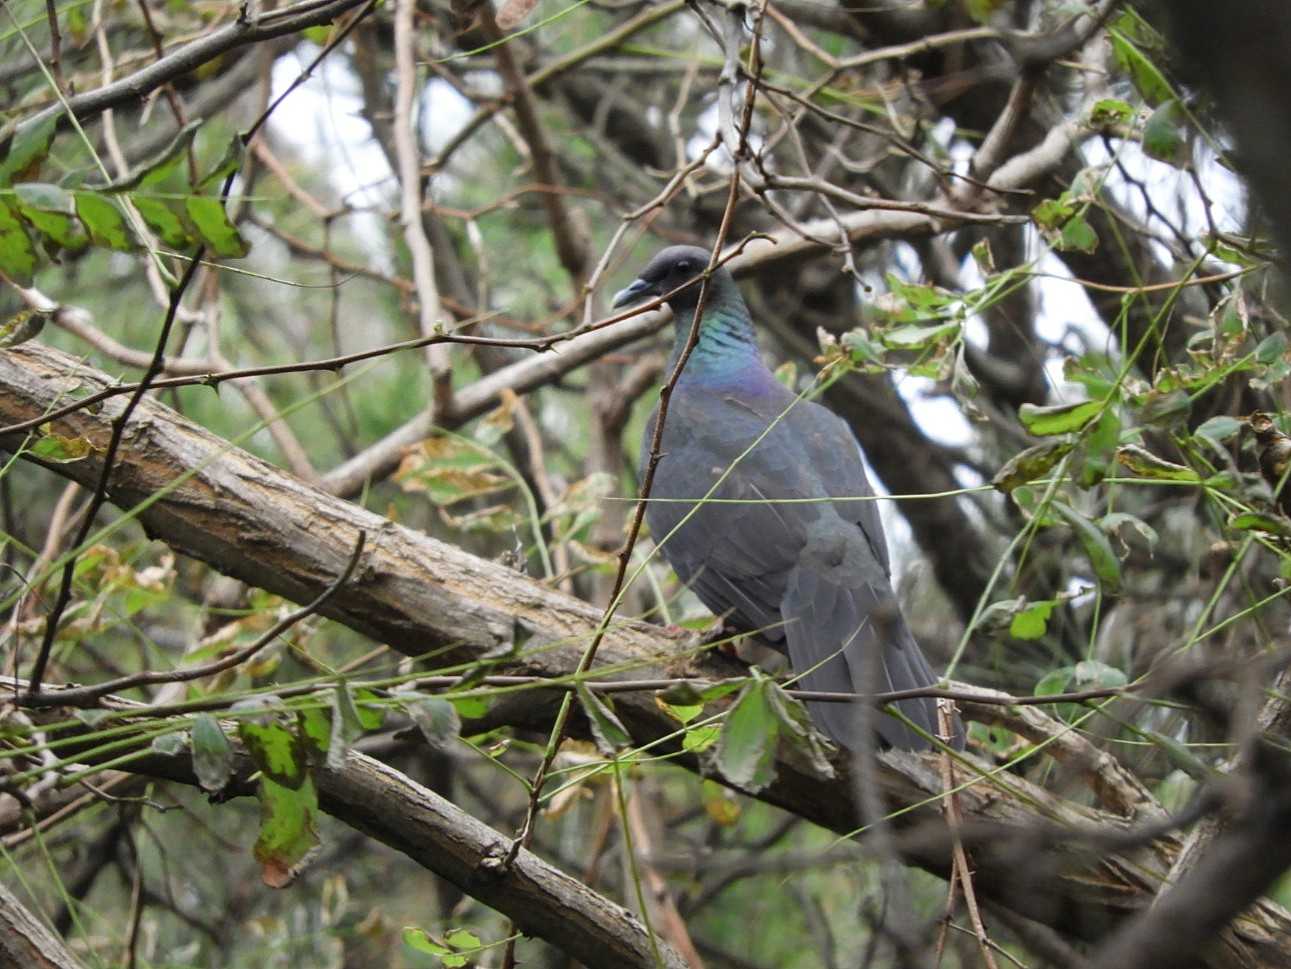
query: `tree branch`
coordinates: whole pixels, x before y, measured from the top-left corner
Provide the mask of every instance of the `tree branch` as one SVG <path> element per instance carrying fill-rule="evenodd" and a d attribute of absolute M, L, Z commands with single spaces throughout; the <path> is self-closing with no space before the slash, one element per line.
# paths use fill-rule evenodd
<path fill-rule="evenodd" d="M 668 946 L 656 939 L 662 963 L 656 963 L 645 928 L 637 916 L 526 850 L 509 867 L 503 864 L 510 840 L 403 773 L 352 749 L 339 766 L 318 765 L 313 774 L 322 810 L 395 849 L 487 905 L 510 917 L 522 932 L 545 939 L 591 969 L 660 969 L 687 969 L 686 963 Z M 189 751 L 174 754 L 152 754 L 131 763 L 131 771 L 196 786 Z M 235 772 L 226 794 L 251 794 L 255 788 L 248 780 L 257 768 L 239 747 L 235 757 Z M 133 704 L 112 697 L 108 705 L 126 710 Z M 14 965 L 45 965 L 21 961 Z"/>
<path fill-rule="evenodd" d="M 155 89 L 185 75 L 229 51 L 251 44 L 300 31 L 308 27 L 329 23 L 366 0 L 304 0 L 294 5 L 262 14 L 254 20 L 239 18 L 232 23 L 211 32 L 129 76 L 67 99 L 67 104 L 78 120 L 85 121 L 109 109 L 138 102 Z M 60 128 L 69 123 L 60 103 L 50 107 L 25 120 L 15 128 L 13 138 L 23 134 L 52 116 L 58 116 Z M 0 143 L 0 154 L 8 150 L 9 138 Z"/>
<path fill-rule="evenodd" d="M 60 938 L 54 934 L 22 904 L 14 893 L 0 880 L 0 965 L 36 969 L 82 969 L 82 963 L 76 960 Z"/>

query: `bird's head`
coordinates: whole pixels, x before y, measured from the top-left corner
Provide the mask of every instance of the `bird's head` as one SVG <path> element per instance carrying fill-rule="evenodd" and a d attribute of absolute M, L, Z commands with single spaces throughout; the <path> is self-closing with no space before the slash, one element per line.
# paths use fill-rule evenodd
<path fill-rule="evenodd" d="M 694 308 L 698 301 L 701 287 L 701 277 L 709 262 L 710 254 L 707 250 L 692 246 L 673 246 L 664 249 L 653 257 L 635 281 L 626 288 L 615 294 L 612 306 L 616 308 L 669 294 L 668 303 L 676 313 Z M 710 282 L 710 299 L 726 287 L 735 285 L 733 279 L 723 266 L 713 272 Z"/>

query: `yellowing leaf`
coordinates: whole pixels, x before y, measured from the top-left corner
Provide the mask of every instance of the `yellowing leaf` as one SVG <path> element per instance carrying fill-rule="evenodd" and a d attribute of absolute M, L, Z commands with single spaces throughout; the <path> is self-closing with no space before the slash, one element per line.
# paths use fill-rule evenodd
<path fill-rule="evenodd" d="M 1032 434 L 1038 436 L 1050 436 L 1079 431 L 1097 416 L 1104 406 L 1101 400 L 1088 400 L 1075 403 L 1049 406 L 1039 406 L 1024 402 L 1019 409 L 1019 418 L 1024 427 Z"/>
<path fill-rule="evenodd" d="M 1160 458 L 1140 446 L 1131 444 L 1120 447 L 1116 454 L 1117 460 L 1137 476 L 1152 479 L 1199 483 L 1201 479 L 1200 475 L 1192 469 Z"/>
<path fill-rule="evenodd" d="M 262 881 L 271 888 L 285 887 L 295 878 L 319 848 L 317 795 L 312 780 L 307 775 L 296 789 L 276 783 L 267 774 L 261 777 L 258 793 L 261 809 L 261 824 L 253 855 L 261 865 Z"/>
<path fill-rule="evenodd" d="M 1064 456 L 1072 450 L 1073 445 L 1068 441 L 1055 441 L 1032 446 L 1017 454 L 1002 466 L 992 480 L 993 486 L 1005 493 L 1011 493 L 1020 486 L 1043 476 L 1058 464 Z"/>
<path fill-rule="evenodd" d="M 441 505 L 450 505 L 466 499 L 494 493 L 514 487 L 513 479 L 499 471 L 498 460 L 485 450 L 458 437 L 441 435 L 429 438 L 407 451 L 395 475 L 395 479 L 406 492 L 425 492 L 432 502 Z"/>

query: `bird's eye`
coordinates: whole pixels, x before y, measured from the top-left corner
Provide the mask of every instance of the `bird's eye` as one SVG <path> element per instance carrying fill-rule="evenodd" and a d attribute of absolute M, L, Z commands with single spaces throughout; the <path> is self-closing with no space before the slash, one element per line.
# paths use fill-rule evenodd
<path fill-rule="evenodd" d="M 693 271 L 693 264 L 687 260 L 683 260 L 677 263 L 676 268 L 680 273 L 689 273 Z"/>

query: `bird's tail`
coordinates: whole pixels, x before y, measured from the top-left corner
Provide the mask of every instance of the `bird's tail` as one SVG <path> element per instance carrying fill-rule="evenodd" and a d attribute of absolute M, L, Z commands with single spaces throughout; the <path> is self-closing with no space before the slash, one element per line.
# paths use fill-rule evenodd
<path fill-rule="evenodd" d="M 781 607 L 789 658 L 801 689 L 868 694 L 931 687 L 938 681 L 909 630 L 890 591 L 865 585 L 858 589 L 834 584 L 833 577 L 809 568 L 795 568 L 789 577 Z M 813 721 L 832 739 L 851 750 L 860 747 L 861 712 L 855 704 L 809 700 L 808 705 Z M 877 710 L 871 720 L 882 742 L 888 746 L 915 751 L 930 749 L 932 743 L 900 719 Z M 900 700 L 894 705 L 906 719 L 930 736 L 939 735 L 936 700 L 928 697 Z M 955 717 L 953 746 L 961 750 L 964 744 L 963 725 Z"/>

